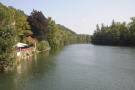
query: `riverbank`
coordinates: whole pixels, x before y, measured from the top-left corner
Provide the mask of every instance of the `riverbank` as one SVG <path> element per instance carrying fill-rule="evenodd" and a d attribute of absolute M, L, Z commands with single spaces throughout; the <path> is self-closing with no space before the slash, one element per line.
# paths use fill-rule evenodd
<path fill-rule="evenodd" d="M 30 15 L 25 14 L 25 12 L 23 11 L 10 6 L 6 6 L 1 3 L 0 4 L 0 16 L 2 16 L 0 20 L 1 24 L 0 22 L 0 69 L 2 72 L 4 68 L 10 66 L 11 63 L 11 66 L 13 62 L 15 62 L 14 58 L 12 54 L 16 49 L 22 49 L 32 47 L 36 47 L 36 49 L 40 51 L 45 50 L 46 46 L 49 47 L 53 48 L 57 48 L 65 45 L 70 43 L 79 42 L 89 42 L 90 38 L 90 35 L 78 34 L 70 29 L 60 24 L 55 23 L 55 19 L 54 21 L 51 17 L 46 17 L 42 12 L 42 11 L 33 10 Z M 27 55 L 28 54 L 28 56 L 31 56 L 31 50 L 30 53 L 29 53 L 20 56 L 23 58 L 27 57 Z M 23 54 L 19 52 L 17 55 Z"/>
<path fill-rule="evenodd" d="M 17 56 L 17 52 L 16 53 L 16 57 L 14 58 L 14 62 L 11 62 L 13 63 L 3 69 L 2 72 L 5 72 L 13 70 L 19 63 L 20 65 L 22 61 L 24 61 L 28 60 L 39 53 L 44 52 L 48 52 L 48 51 L 52 49 L 50 48 L 46 48 L 46 49 L 41 51 L 37 50 L 36 51 L 33 47 L 33 50 L 30 48 L 25 49 L 27 48 L 21 50 L 21 52 L 18 52 L 19 53 L 21 53 Z"/>

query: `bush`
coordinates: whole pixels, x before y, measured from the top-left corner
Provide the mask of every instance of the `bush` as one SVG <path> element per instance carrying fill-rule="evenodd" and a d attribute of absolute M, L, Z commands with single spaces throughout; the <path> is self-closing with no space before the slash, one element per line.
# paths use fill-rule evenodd
<path fill-rule="evenodd" d="M 47 50 L 49 47 L 50 49 L 48 41 L 40 41 L 39 43 L 38 41 L 37 48 L 40 52 L 41 51 Z"/>

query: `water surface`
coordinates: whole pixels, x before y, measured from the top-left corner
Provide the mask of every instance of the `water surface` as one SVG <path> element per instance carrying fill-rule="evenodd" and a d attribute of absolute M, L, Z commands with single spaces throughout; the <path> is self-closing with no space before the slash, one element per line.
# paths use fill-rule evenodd
<path fill-rule="evenodd" d="M 14 71 L 4 73 L 0 73 L 0 90 L 135 90 L 135 48 L 125 47 L 102 46 L 97 46 L 89 44 L 73 44 L 75 45 L 70 45 L 66 46 L 62 49 L 46 53 L 41 53 L 28 60 L 24 60 L 21 64 L 20 63 Z"/>

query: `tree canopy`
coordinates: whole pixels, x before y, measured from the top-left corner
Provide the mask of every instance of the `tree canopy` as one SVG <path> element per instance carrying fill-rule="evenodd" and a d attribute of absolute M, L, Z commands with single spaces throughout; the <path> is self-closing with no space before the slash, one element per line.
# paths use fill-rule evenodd
<path fill-rule="evenodd" d="M 125 22 L 121 23 L 120 22 L 116 22 L 113 20 L 111 25 L 110 26 L 106 26 L 102 25 L 100 29 L 99 28 L 98 26 L 97 29 L 95 31 L 94 35 L 92 37 L 92 43 L 95 44 L 110 45 L 115 45 L 130 46 L 135 46 L 135 19 L 133 16 L 131 19 L 131 23 L 130 21 L 127 25 Z"/>

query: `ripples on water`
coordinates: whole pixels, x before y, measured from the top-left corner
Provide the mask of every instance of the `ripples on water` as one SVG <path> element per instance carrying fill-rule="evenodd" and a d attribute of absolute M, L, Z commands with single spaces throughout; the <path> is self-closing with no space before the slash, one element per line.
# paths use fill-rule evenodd
<path fill-rule="evenodd" d="M 87 44 L 77 44 L 79 45 L 74 44 L 76 45 L 69 45 L 61 49 L 49 52 L 41 53 L 31 58 L 32 59 L 25 60 L 20 64 L 18 65 L 14 71 L 4 73 L 0 73 L 0 90 L 135 90 L 135 48 L 124 47 L 102 46 L 98 46 Z"/>

